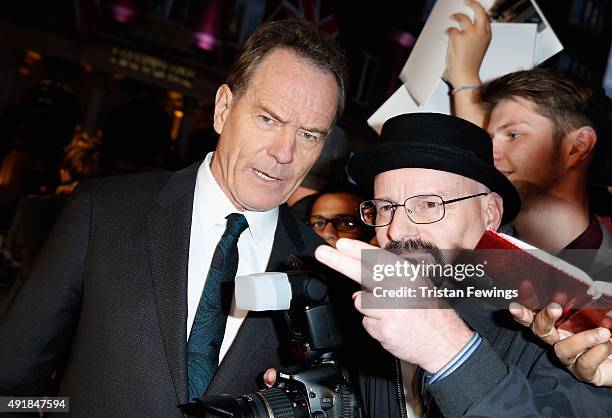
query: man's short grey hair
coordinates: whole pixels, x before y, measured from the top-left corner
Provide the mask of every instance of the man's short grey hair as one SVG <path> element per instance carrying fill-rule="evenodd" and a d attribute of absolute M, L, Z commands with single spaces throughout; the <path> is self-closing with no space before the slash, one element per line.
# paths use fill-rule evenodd
<path fill-rule="evenodd" d="M 345 104 L 346 66 L 344 54 L 337 43 L 318 30 L 316 26 L 309 22 L 297 20 L 284 20 L 265 23 L 256 30 L 242 45 L 232 65 L 227 79 L 227 83 L 237 98 L 247 89 L 249 81 L 262 59 L 273 50 L 277 48 L 288 49 L 321 71 L 330 73 L 335 77 L 338 89 L 336 116 L 336 121 L 343 112 Z M 296 74 L 296 79 L 301 75 Z"/>

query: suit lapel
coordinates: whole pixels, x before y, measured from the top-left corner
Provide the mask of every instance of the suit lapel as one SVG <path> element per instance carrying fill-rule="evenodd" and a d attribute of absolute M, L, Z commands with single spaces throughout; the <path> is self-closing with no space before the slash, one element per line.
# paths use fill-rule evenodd
<path fill-rule="evenodd" d="M 283 271 L 287 270 L 291 256 L 303 256 L 305 251 L 305 244 L 302 235 L 297 227 L 296 220 L 285 205 L 279 207 L 279 215 L 272 249 L 269 261 L 267 266 L 266 271 Z"/>
<path fill-rule="evenodd" d="M 170 179 L 157 197 L 159 208 L 148 215 L 147 222 L 149 238 L 151 269 L 157 316 L 166 357 L 179 403 L 186 403 L 188 396 L 186 362 L 186 351 L 187 289 L 189 246 L 194 189 L 198 163 L 176 173 Z"/>

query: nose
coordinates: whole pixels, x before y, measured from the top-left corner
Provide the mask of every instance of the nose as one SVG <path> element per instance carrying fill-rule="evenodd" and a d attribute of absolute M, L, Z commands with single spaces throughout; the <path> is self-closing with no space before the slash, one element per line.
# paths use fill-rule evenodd
<path fill-rule="evenodd" d="M 331 222 L 328 222 L 322 232 L 322 237 L 327 241 L 331 243 L 337 241 L 339 238 L 338 233 L 335 228 Z"/>
<path fill-rule="evenodd" d="M 390 239 L 394 241 L 402 241 L 411 238 L 418 238 L 419 234 L 419 225 L 414 223 L 409 219 L 405 210 L 403 207 L 398 207 L 391 223 L 388 227 L 387 234 Z"/>
<path fill-rule="evenodd" d="M 493 158 L 494 162 L 498 162 L 502 160 L 504 155 L 504 147 L 501 140 L 500 139 L 496 139 L 496 137 L 493 137 L 492 140 L 493 154 Z"/>
<path fill-rule="evenodd" d="M 274 158 L 279 164 L 289 164 L 293 161 L 296 144 L 296 135 L 293 128 L 288 127 L 283 127 L 274 137 L 271 144 L 268 149 L 268 154 Z"/>

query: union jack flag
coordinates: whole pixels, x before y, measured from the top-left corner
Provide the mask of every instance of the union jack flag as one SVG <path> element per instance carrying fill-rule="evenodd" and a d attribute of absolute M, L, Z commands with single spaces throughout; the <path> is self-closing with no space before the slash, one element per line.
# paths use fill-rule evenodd
<path fill-rule="evenodd" d="M 307 20 L 317 25 L 320 30 L 332 36 L 336 36 L 338 31 L 336 19 L 332 12 L 331 0 L 284 0 L 280 1 L 276 0 L 267 0 L 266 5 L 267 15 L 267 20 L 273 20 L 290 19 L 290 18 Z"/>

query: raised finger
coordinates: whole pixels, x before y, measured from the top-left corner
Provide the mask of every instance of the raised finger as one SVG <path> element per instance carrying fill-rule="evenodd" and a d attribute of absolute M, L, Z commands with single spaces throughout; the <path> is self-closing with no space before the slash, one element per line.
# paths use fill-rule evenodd
<path fill-rule="evenodd" d="M 610 355 L 612 355 L 612 343 L 606 342 L 605 343 L 601 343 L 591 348 L 578 357 L 573 368 L 577 377 L 588 382 L 593 382 L 598 378 L 597 374 L 602 363 L 607 360 Z"/>
<path fill-rule="evenodd" d="M 557 328 L 555 327 L 555 323 L 562 314 L 562 309 L 557 303 L 552 303 L 537 313 L 531 326 L 533 333 L 545 342 L 552 345 L 561 339 Z"/>
<path fill-rule="evenodd" d="M 594 346 L 608 341 L 610 337 L 610 331 L 605 328 L 598 328 L 590 330 L 584 331 L 562 340 L 554 344 L 555 352 L 560 361 L 565 365 L 573 364 L 577 356 Z"/>
<path fill-rule="evenodd" d="M 373 295 L 368 292 L 360 291 L 353 294 L 353 299 L 355 308 L 365 317 L 369 317 L 375 319 L 379 319 L 382 315 L 381 309 L 377 309 L 367 308 L 368 304 L 366 300 L 365 307 L 364 306 L 364 300 Z"/>
<path fill-rule="evenodd" d="M 264 384 L 268 387 L 273 387 L 276 383 L 277 376 L 277 372 L 275 368 L 271 368 L 266 370 L 263 377 Z"/>
<path fill-rule="evenodd" d="M 336 242 L 336 247 L 340 252 L 349 256 L 356 259 L 360 259 L 362 255 L 362 250 L 382 250 L 378 247 L 376 247 L 362 241 L 346 238 L 341 238 Z"/>
<path fill-rule="evenodd" d="M 474 23 L 472 21 L 467 15 L 461 13 L 458 13 L 451 15 L 451 18 L 459 23 L 460 27 L 463 31 L 472 29 L 474 27 Z"/>
<path fill-rule="evenodd" d="M 373 250 L 380 251 L 382 256 L 384 251 L 367 243 L 353 239 L 341 238 L 336 242 L 336 249 L 328 246 L 319 246 L 315 252 L 315 257 L 321 262 L 361 284 L 361 278 L 363 273 L 369 274 L 372 270 L 373 266 L 361 257 L 364 250 Z"/>
<path fill-rule="evenodd" d="M 532 323 L 535 317 L 535 313 L 516 302 L 512 302 L 509 306 L 509 310 L 515 320 L 522 325 L 527 327 L 531 326 Z"/>
<path fill-rule="evenodd" d="M 315 252 L 315 258 L 320 262 L 337 271 L 350 278 L 356 282 L 361 284 L 361 279 L 362 265 L 360 260 L 349 256 L 327 245 L 320 245 Z"/>
<path fill-rule="evenodd" d="M 471 7 L 474 11 L 474 25 L 478 28 L 486 31 L 490 31 L 490 18 L 487 12 L 483 6 L 477 1 L 471 0 L 466 0 L 466 4 Z"/>

